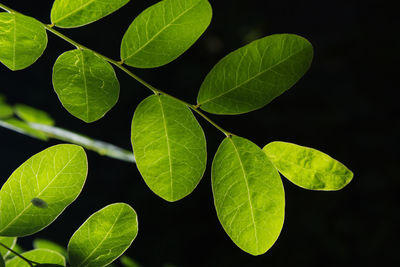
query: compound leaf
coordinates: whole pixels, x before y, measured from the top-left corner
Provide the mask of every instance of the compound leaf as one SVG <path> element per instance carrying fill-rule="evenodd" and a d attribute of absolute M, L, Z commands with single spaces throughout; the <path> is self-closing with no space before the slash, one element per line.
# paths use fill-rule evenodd
<path fill-rule="evenodd" d="M 58 252 L 59 253 L 65 257 L 67 257 L 67 253 L 66 249 L 62 246 L 56 243 L 49 240 L 43 239 L 35 239 L 33 243 L 33 247 L 36 249 L 46 249 Z"/>
<path fill-rule="evenodd" d="M 127 64 L 134 67 L 145 68 L 150 68 L 162 66 L 172 61 L 189 49 L 204 32 L 210 24 L 212 15 L 212 8 L 207 0 L 164 0 L 150 7 L 140 14 L 133 22 L 128 29 L 123 38 L 121 48 L 121 59 Z"/>
<path fill-rule="evenodd" d="M 12 249 L 13 249 L 16 243 L 17 239 L 17 237 L 4 237 L 0 236 L 0 243 L 1 243 Z M 5 260 L 10 253 L 10 251 L 1 246 L 0 247 L 0 257 L 1 259 L 1 254 Z"/>
<path fill-rule="evenodd" d="M 263 148 L 264 151 L 278 170 L 289 180 L 298 186 L 306 189 L 315 190 L 321 190 L 326 191 L 339 190 L 346 186 L 353 178 L 353 173 L 344 165 L 326 154 L 315 149 L 284 142 L 271 142 Z"/>
<path fill-rule="evenodd" d="M 204 133 L 191 111 L 185 105 L 170 97 L 162 95 L 153 95 L 141 102 L 135 111 L 132 123 L 132 144 L 137 163 L 138 168 L 146 183 L 153 192 L 167 201 L 176 201 L 181 199 L 191 193 L 195 188 L 201 179 L 205 170 L 206 164 L 206 143 Z"/>
<path fill-rule="evenodd" d="M 89 50 L 82 50 L 78 49 L 63 53 L 57 60 L 53 69 L 53 86 L 63 106 L 74 116 L 88 123 L 99 119 L 115 105 L 119 97 L 119 83 L 113 68 L 110 64 Z"/>
<path fill-rule="evenodd" d="M 128 205 L 124 203 L 116 203 L 108 206 L 90 216 L 85 222 L 74 234 L 71 238 L 68 245 L 68 253 L 71 267 L 102 267 L 109 264 L 122 255 L 125 250 L 129 247 L 137 235 L 138 227 L 137 216 L 134 210 Z"/>
<path fill-rule="evenodd" d="M 0 12 L 0 61 L 1 62 L 10 69 L 14 71 L 26 68 L 33 64 L 43 53 L 47 45 L 47 34 L 43 25 L 38 21 L 33 18 L 19 14 Z"/>
<path fill-rule="evenodd" d="M 285 204 L 284 193 L 282 182 L 278 173 L 263 151 L 256 145 L 248 140 L 240 137 L 233 136 L 224 140 L 220 146 L 213 161 L 212 168 L 212 186 L 215 205 L 218 217 L 223 227 L 235 244 L 245 251 L 253 255 L 259 255 L 265 253 L 274 243 L 277 239 L 283 226 L 284 218 L 284 208 Z"/>
<path fill-rule="evenodd" d="M 80 146 L 66 144 L 51 147 L 33 156 L 24 163 L 13 173 L 0 190 L 0 236 L 25 236 L 38 232 L 54 221 L 65 208 L 75 200 L 80 193 L 85 182 L 87 173 L 87 164 L 86 153 Z M 38 205 L 38 200 L 47 205 Z"/>
<path fill-rule="evenodd" d="M 35 265 L 38 266 L 50 266 L 60 266 L 65 266 L 66 262 L 65 258 L 60 254 L 57 252 L 45 249 L 35 249 L 30 251 L 22 253 L 22 256 L 28 259 L 29 260 L 36 262 L 41 263 L 40 265 Z M 19 257 L 15 257 L 10 260 L 6 262 L 6 266 L 9 267 L 30 267 L 30 265 L 25 261 Z"/>
<path fill-rule="evenodd" d="M 96 21 L 116 11 L 129 2 L 129 0 L 61 0 L 56 0 L 53 5 L 51 12 L 51 19 L 52 23 L 58 27 L 65 28 L 71 28 L 83 26 Z"/>
<path fill-rule="evenodd" d="M 55 123 L 53 119 L 52 119 L 50 115 L 43 111 L 23 104 L 18 104 L 14 106 L 15 113 L 16 113 L 18 117 L 27 122 L 37 123 L 47 125 L 53 126 Z"/>
<path fill-rule="evenodd" d="M 201 86 L 198 96 L 198 103 L 202 109 L 208 112 L 218 114 L 239 114 L 249 112 L 260 108 L 266 105 L 294 85 L 305 73 L 308 69 L 311 63 L 313 55 L 313 49 L 311 44 L 305 39 L 299 36 L 291 34 L 278 34 L 262 38 L 251 43 L 231 53 L 217 63 L 207 76 Z"/>

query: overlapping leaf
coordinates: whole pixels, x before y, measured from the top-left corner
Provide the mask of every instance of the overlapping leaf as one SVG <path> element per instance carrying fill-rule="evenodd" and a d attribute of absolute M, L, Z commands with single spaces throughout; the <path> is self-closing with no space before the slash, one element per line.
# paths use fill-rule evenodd
<path fill-rule="evenodd" d="M 2 63 L 10 69 L 14 71 L 26 68 L 33 64 L 43 53 L 47 45 L 47 35 L 44 26 L 39 22 L 33 18 L 19 14 L 0 12 L 0 62 Z"/>
<path fill-rule="evenodd" d="M 51 12 L 51 19 L 52 23 L 58 27 L 67 28 L 72 28 L 82 26 L 96 21 L 116 11 L 129 2 L 129 0 L 56 0 L 53 5 Z"/>
<path fill-rule="evenodd" d="M 102 267 L 109 264 L 122 255 L 125 250 L 129 247 L 137 235 L 138 229 L 138 225 L 136 213 L 129 205 L 122 203 L 117 203 L 108 206 L 93 214 L 72 236 L 68 245 L 68 253 L 71 267 Z"/>
<path fill-rule="evenodd" d="M 266 105 L 275 98 L 294 85 L 305 73 L 308 69 L 311 63 L 313 55 L 313 49 L 311 44 L 305 39 L 299 36 L 291 34 L 276 34 L 255 41 L 231 53 L 222 59 L 209 73 L 201 86 L 198 96 L 198 103 L 202 109 L 208 112 L 218 114 L 237 114 L 244 113 L 258 109 Z"/>
<path fill-rule="evenodd" d="M 184 105 L 178 101 L 170 97 L 162 95 L 154 95 L 149 97 L 139 104 L 135 112 L 132 123 L 132 144 L 138 168 L 146 183 L 157 195 L 168 201 L 176 201 L 184 197 L 192 192 L 202 178 L 206 165 L 206 143 L 204 133 L 191 111 Z"/>
<path fill-rule="evenodd" d="M 65 266 L 65 258 L 60 254 L 54 251 L 49 250 L 45 249 L 35 249 L 24 253 L 22 253 L 22 256 L 34 262 L 42 263 L 42 265 L 35 265 L 38 266 L 55 266 L 49 264 L 54 264 L 58 265 Z M 19 257 L 15 257 L 6 262 L 6 266 L 9 267 L 30 267 L 30 265 L 25 261 Z"/>
<path fill-rule="evenodd" d="M 76 199 L 81 191 L 86 179 L 87 171 L 87 161 L 85 152 L 81 147 L 74 145 L 56 145 L 45 150 L 33 156 L 24 163 L 13 173 L 0 190 L 0 236 L 26 236 L 37 232 L 44 228 L 54 221 L 65 208 Z M 37 205 L 41 203 L 45 203 L 45 205 Z"/>
<path fill-rule="evenodd" d="M 121 58 L 127 64 L 134 67 L 145 68 L 150 68 L 162 66 L 172 61 L 178 57 L 191 47 L 207 28 L 211 22 L 212 12 L 211 6 L 207 0 L 163 0 L 147 9 L 138 16 L 129 27 L 123 38 L 121 48 Z"/>
<path fill-rule="evenodd" d="M 339 190 L 346 186 L 353 178 L 353 173 L 344 165 L 326 154 L 315 149 L 284 142 L 271 142 L 263 148 L 264 151 L 278 170 L 289 180 L 295 184 L 305 189 L 331 191 L 332 190 Z"/>
<path fill-rule="evenodd" d="M 48 136 L 44 133 L 29 126 L 26 122 L 13 118 L 8 118 L 10 119 L 0 120 L 0 124 L 1 126 L 12 130 L 21 133 L 41 140 L 46 141 L 48 140 Z"/>
<path fill-rule="evenodd" d="M 49 240 L 43 239 L 35 239 L 33 243 L 33 247 L 36 249 L 46 249 L 58 252 L 59 253 L 65 257 L 67 257 L 67 252 L 65 248 L 58 244 Z"/>
<path fill-rule="evenodd" d="M 259 255 L 265 253 L 274 243 L 277 239 L 283 226 L 285 201 L 283 185 L 278 173 L 263 151 L 258 146 L 244 138 L 234 136 L 224 140 L 220 146 L 213 161 L 212 168 L 212 185 L 215 205 L 218 217 L 223 227 L 235 244 L 245 251 L 253 255 Z"/>
<path fill-rule="evenodd" d="M 119 95 L 119 83 L 114 70 L 110 64 L 89 50 L 74 50 L 63 53 L 57 60 L 54 66 L 53 73 L 53 82 L 54 88 L 63 106 L 74 116 L 86 122 L 92 122 L 97 120 L 104 116 L 117 102 Z"/>
<path fill-rule="evenodd" d="M 13 249 L 16 243 L 17 239 L 16 237 L 4 237 L 0 236 L 0 243 L 1 243 L 10 248 Z M 1 246 L 0 247 L 0 258 L 2 254 L 4 260 L 10 253 L 10 251 Z"/>

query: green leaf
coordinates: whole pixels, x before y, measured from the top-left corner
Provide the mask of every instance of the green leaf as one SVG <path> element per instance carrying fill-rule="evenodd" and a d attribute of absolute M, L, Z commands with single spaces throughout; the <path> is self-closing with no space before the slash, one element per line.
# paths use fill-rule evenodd
<path fill-rule="evenodd" d="M 284 193 L 282 182 L 278 173 L 263 151 L 258 146 L 246 139 L 234 136 L 224 140 L 220 146 L 213 161 L 212 168 L 212 186 L 215 205 L 218 217 L 223 227 L 235 244 L 245 251 L 253 255 L 259 255 L 265 253 L 274 243 L 277 239 L 283 226 L 284 218 L 284 208 L 285 204 Z"/>
<path fill-rule="evenodd" d="M 67 257 L 67 253 L 66 249 L 62 246 L 54 242 L 44 239 L 35 239 L 33 243 L 33 247 L 36 249 L 43 248 L 43 249 L 47 249 L 58 252 L 59 253 L 65 257 Z"/>
<path fill-rule="evenodd" d="M 306 72 L 309 68 L 313 57 L 313 49 L 311 44 L 305 39 L 299 36 L 291 34 L 278 34 L 262 38 L 251 43 L 231 53 L 218 62 L 216 66 L 209 73 L 201 86 L 198 96 L 198 103 L 202 109 L 208 112 L 218 114 L 239 114 L 249 112 L 260 108 L 266 105 L 294 85 Z"/>
<path fill-rule="evenodd" d="M 46 141 L 48 140 L 48 136 L 44 133 L 38 130 L 32 128 L 26 123 L 17 119 L 11 118 L 4 120 L 0 120 L 0 124 L 1 126 L 12 130 L 21 133 L 41 140 Z"/>
<path fill-rule="evenodd" d="M 58 27 L 65 28 L 71 28 L 83 26 L 96 21 L 116 11 L 129 2 L 129 0 L 61 0 L 56 0 L 53 5 L 51 12 L 51 19 L 52 23 Z"/>
<path fill-rule="evenodd" d="M 6 98 L 3 94 L 0 94 L 0 104 L 6 103 L 7 99 Z"/>
<path fill-rule="evenodd" d="M 56 219 L 68 205 L 72 203 L 80 193 L 85 182 L 87 174 L 87 161 L 85 152 L 80 146 L 66 144 L 51 147 L 33 156 L 24 163 L 13 173 L 0 190 L 0 236 L 26 236 L 37 232 L 46 227 Z M 31 202 L 33 198 L 41 199 L 47 203 L 48 207 L 38 207 Z"/>
<path fill-rule="evenodd" d="M 6 119 L 13 116 L 14 112 L 12 107 L 7 104 L 3 103 L 0 102 L 0 119 Z"/>
<path fill-rule="evenodd" d="M 53 86 L 63 106 L 74 116 L 88 123 L 95 121 L 103 117 L 117 102 L 119 95 L 119 83 L 113 68 L 110 64 L 89 50 L 73 50 L 63 53 L 57 60 L 53 69 Z"/>
<path fill-rule="evenodd" d="M 0 12 L 0 61 L 1 62 L 10 69 L 14 71 L 26 68 L 33 64 L 43 53 L 47 45 L 47 35 L 44 26 L 38 21 L 33 18 L 19 14 Z"/>
<path fill-rule="evenodd" d="M 176 201 L 181 199 L 191 193 L 195 188 L 203 176 L 206 166 L 206 142 L 203 130 L 198 123 L 193 114 L 184 104 L 170 97 L 162 95 L 153 95 L 141 102 L 135 111 L 132 123 L 132 144 L 138 168 L 146 183 L 153 192 L 167 201 Z"/>
<path fill-rule="evenodd" d="M 17 238 L 18 237 L 4 237 L 0 236 L 0 243 L 1 243 L 10 248 L 13 249 L 16 244 Z M 3 255 L 4 260 L 10 253 L 10 251 L 1 246 L 0 247 L 0 255 L 2 255 Z M 1 256 L 0 257 L 1 259 Z"/>
<path fill-rule="evenodd" d="M 121 48 L 121 59 L 128 65 L 141 68 L 150 68 L 162 66 L 172 61 L 178 57 L 191 47 L 204 32 L 210 24 L 212 15 L 212 9 L 208 1 L 204 0 L 164 0 L 148 8 L 135 19 L 128 29 L 123 38 Z"/>
<path fill-rule="evenodd" d="M 125 250 L 129 247 L 137 235 L 138 229 L 138 225 L 136 212 L 128 205 L 123 203 L 117 203 L 108 206 L 90 216 L 85 222 L 74 234 L 71 238 L 68 245 L 68 253 L 70 262 L 72 267 L 102 267 L 109 264 L 122 255 Z"/>
<path fill-rule="evenodd" d="M 127 256 L 123 256 L 120 258 L 120 262 L 122 266 L 127 267 L 140 267 L 140 264 L 139 264 L 135 261 L 129 257 Z"/>
<path fill-rule="evenodd" d="M 66 264 L 65 259 L 62 255 L 56 252 L 50 250 L 44 249 L 36 249 L 29 251 L 22 254 L 22 256 L 32 261 L 44 264 L 55 264 L 63 266 Z M 30 265 L 25 261 L 19 257 L 15 257 L 10 260 L 6 262 L 6 266 L 9 267 L 30 267 Z M 40 265 L 35 265 L 38 266 L 42 266 Z"/>
<path fill-rule="evenodd" d="M 16 115 L 19 117 L 23 120 L 27 122 L 30 122 L 53 126 L 55 123 L 53 119 L 52 119 L 50 115 L 43 111 L 23 104 L 18 104 L 14 107 Z"/>
<path fill-rule="evenodd" d="M 339 190 L 346 186 L 353 178 L 353 173 L 344 165 L 326 154 L 315 149 L 284 142 L 271 142 L 263 148 L 264 151 L 278 170 L 289 180 L 296 185 L 303 188 L 313 190 L 319 190 L 328 191 Z"/>

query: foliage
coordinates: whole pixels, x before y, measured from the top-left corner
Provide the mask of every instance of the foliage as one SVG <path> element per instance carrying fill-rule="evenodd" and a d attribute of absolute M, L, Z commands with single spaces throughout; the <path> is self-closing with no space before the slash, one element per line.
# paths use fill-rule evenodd
<path fill-rule="evenodd" d="M 283 142 L 272 142 L 262 149 L 251 141 L 228 132 L 209 118 L 203 111 L 216 114 L 242 114 L 261 108 L 293 86 L 309 69 L 313 55 L 312 45 L 304 38 L 293 34 L 276 34 L 259 39 L 231 53 L 218 62 L 206 77 L 199 91 L 195 106 L 154 87 L 130 71 L 125 65 L 140 68 L 152 68 L 166 65 L 187 51 L 205 31 L 210 23 L 212 15 L 211 4 L 206 0 L 164 0 L 148 8 L 135 18 L 121 40 L 121 60 L 113 60 L 78 43 L 54 29 L 79 27 L 100 19 L 127 4 L 129 0 L 91 1 L 55 0 L 51 12 L 52 24 L 47 25 L 0 4 L 6 12 L 0 13 L 0 61 L 12 71 L 23 69 L 33 64 L 44 51 L 47 44 L 47 31 L 74 45 L 76 49 L 62 54 L 55 63 L 53 70 L 53 85 L 62 105 L 74 116 L 88 123 L 101 119 L 118 101 L 120 86 L 113 67 L 121 70 L 152 91 L 154 95 L 147 98 L 137 107 L 132 122 L 131 140 L 138 168 L 149 188 L 158 196 L 168 201 L 178 201 L 192 192 L 200 181 L 206 168 L 207 151 L 205 135 L 194 114 L 199 115 L 218 129 L 226 136 L 213 159 L 211 174 L 213 195 L 218 218 L 227 234 L 238 247 L 252 255 L 262 255 L 275 243 L 283 227 L 285 203 L 284 189 L 278 171 L 299 187 L 315 190 L 339 190 L 351 181 L 354 174 L 342 164 L 317 150 Z M 87 173 L 86 155 L 81 146 L 64 144 L 48 148 L 29 159 L 14 172 L 0 190 L 0 233 L 3 258 L 11 251 L 16 238 L 33 234 L 48 226 L 81 192 Z M 137 236 L 138 224 L 135 211 L 128 204 L 118 203 L 108 206 L 92 215 L 71 237 L 67 253 L 69 266 L 106 266 L 123 254 Z M 0 125 L 44 140 L 54 135 L 54 121 L 46 113 L 21 105 L 11 107 L 0 97 Z M 65 265 L 65 252 L 57 245 L 36 242 L 37 249 L 20 254 L 14 251 L 17 256 L 7 261 L 7 266 L 44 266 Z M 63 140 L 94 148 L 77 137 Z M 120 262 L 126 266 L 138 266 L 135 262 L 125 257 Z M 14 114 L 23 120 L 15 119 Z M 112 151 L 118 148 L 108 147 Z"/>

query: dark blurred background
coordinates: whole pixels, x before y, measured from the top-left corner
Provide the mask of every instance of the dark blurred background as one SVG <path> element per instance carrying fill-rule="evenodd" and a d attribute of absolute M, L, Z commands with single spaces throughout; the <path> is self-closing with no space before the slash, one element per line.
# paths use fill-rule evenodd
<path fill-rule="evenodd" d="M 399 56 L 398 19 L 396 11 L 385 1 L 308 1 L 232 0 L 228 1 L 210 1 L 214 10 L 213 23 L 196 44 L 177 60 L 161 68 L 133 71 L 157 87 L 194 104 L 202 80 L 215 63 L 225 55 L 255 39 L 275 33 L 295 33 L 308 38 L 315 47 L 315 56 L 311 69 L 298 84 L 263 109 L 239 116 L 211 116 L 225 128 L 262 146 L 273 140 L 287 141 L 316 148 L 343 162 L 355 173 L 354 181 L 340 192 L 315 192 L 303 190 L 284 180 L 287 204 L 285 226 L 278 241 L 266 254 L 256 257 L 248 255 L 233 244 L 220 225 L 213 204 L 210 179 L 210 163 L 223 135 L 199 117 L 208 139 L 209 165 L 203 180 L 190 196 L 175 203 L 167 203 L 152 193 L 145 184 L 134 165 L 103 157 L 89 151 L 89 176 L 82 195 L 49 227 L 36 235 L 20 239 L 22 246 L 29 249 L 34 238 L 41 237 L 66 245 L 70 237 L 89 215 L 108 204 L 122 201 L 131 204 L 139 215 L 140 233 L 127 253 L 145 266 L 161 266 L 167 262 L 183 266 L 375 266 L 385 260 L 394 260 L 400 247 L 398 241 L 399 213 L 397 192 L 400 184 L 397 171 L 399 167 L 399 135 L 397 83 Z M 135 107 L 151 92 L 123 73 L 116 71 L 122 85 L 119 103 L 100 121 L 88 125 L 73 117 L 63 109 L 52 87 L 51 80 L 52 65 L 61 53 L 74 47 L 49 33 L 49 43 L 44 55 L 31 68 L 13 73 L 0 64 L 0 92 L 8 97 L 10 104 L 23 103 L 48 111 L 56 120 L 57 125 L 130 149 L 130 124 Z M 116 13 L 86 27 L 61 31 L 84 45 L 118 60 L 120 41 L 131 21 L 143 10 L 157 1 L 135 0 Z M 0 183 L 4 182 L 15 169 L 29 157 L 57 142 L 46 143 L 0 128 Z M 21 12 L 48 23 L 52 1 L 0 0 L 5 4 Z"/>

